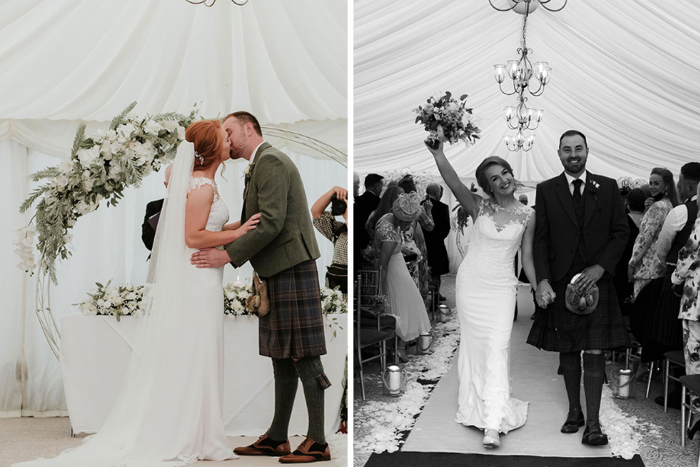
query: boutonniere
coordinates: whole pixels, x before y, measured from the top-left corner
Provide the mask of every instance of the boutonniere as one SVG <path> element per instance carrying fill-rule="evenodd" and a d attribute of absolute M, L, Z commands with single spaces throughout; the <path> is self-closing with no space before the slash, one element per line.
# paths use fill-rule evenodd
<path fill-rule="evenodd" d="M 252 170 L 254 166 L 254 162 L 253 164 L 249 164 L 244 170 L 244 175 L 246 180 L 248 180 L 251 178 L 252 174 Z"/>
<path fill-rule="evenodd" d="M 598 182 L 594 180 L 590 180 L 588 184 L 589 191 L 593 194 L 596 194 L 599 187 L 600 186 Z"/>

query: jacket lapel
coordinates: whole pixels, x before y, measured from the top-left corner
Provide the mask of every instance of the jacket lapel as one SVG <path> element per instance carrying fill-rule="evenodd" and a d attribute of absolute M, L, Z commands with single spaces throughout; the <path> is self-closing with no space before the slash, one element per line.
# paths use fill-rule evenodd
<path fill-rule="evenodd" d="M 246 215 L 245 215 L 247 199 L 248 199 L 249 187 L 254 175 L 255 168 L 263 151 L 271 147 L 271 143 L 263 142 L 258 149 L 253 158 L 253 162 L 249 170 L 249 174 L 246 176 L 245 181 L 243 198 L 243 202 L 241 214 L 241 219 L 247 219 Z"/>
<path fill-rule="evenodd" d="M 598 201 L 598 196 L 597 189 L 593 182 L 599 185 L 594 175 L 587 171 L 587 182 L 584 188 L 584 195 L 586 198 L 585 210 L 584 219 L 584 227 L 586 226 L 592 217 L 596 209 Z"/>
<path fill-rule="evenodd" d="M 572 221 L 576 224 L 578 223 L 576 216 L 575 209 L 573 204 L 573 200 L 568 184 L 566 177 L 563 172 L 556 180 L 555 184 L 556 186 L 556 192 L 565 210 L 569 216 Z"/>

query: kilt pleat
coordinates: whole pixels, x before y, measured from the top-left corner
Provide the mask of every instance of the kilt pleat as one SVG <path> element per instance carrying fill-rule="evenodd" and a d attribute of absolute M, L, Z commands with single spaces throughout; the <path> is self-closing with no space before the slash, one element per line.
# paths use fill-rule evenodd
<path fill-rule="evenodd" d="M 623 322 L 612 279 L 603 277 L 597 284 L 599 291 L 599 302 L 597 308 L 588 315 L 579 315 L 571 312 L 566 308 L 564 299 L 568 278 L 552 285 L 556 295 L 555 302 L 545 309 L 537 308 L 534 322 L 527 341 L 530 344 L 544 350 L 562 352 L 572 352 L 584 350 L 595 350 L 628 347 L 630 343 L 629 335 Z"/>
<path fill-rule="evenodd" d="M 266 316 L 259 318 L 259 354 L 277 359 L 312 357 L 326 354 L 324 327 L 317 270 L 315 260 L 309 260 L 296 265 L 273 276 L 266 278 L 271 306 L 270 312 Z"/>

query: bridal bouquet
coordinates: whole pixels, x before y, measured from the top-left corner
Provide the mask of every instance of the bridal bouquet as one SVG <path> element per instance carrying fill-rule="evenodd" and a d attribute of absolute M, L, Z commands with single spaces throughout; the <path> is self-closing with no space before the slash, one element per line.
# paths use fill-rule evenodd
<path fill-rule="evenodd" d="M 425 130 L 429 132 L 427 139 L 429 145 L 434 148 L 438 146 L 440 141 L 455 144 L 463 140 L 465 144 L 474 143 L 479 137 L 480 130 L 471 122 L 472 109 L 466 107 L 466 94 L 462 95 L 458 100 L 452 97 L 449 91 L 442 95 L 428 97 L 426 105 L 413 109 L 417 116 L 414 122 L 423 124 Z"/>
<path fill-rule="evenodd" d="M 121 316 L 132 315 L 138 314 L 143 296 L 143 286 L 125 285 L 112 286 L 110 281 L 105 285 L 100 283 L 96 283 L 97 288 L 91 293 L 87 293 L 90 298 L 77 305 L 84 314 L 95 315 L 115 315 L 118 322 Z"/>

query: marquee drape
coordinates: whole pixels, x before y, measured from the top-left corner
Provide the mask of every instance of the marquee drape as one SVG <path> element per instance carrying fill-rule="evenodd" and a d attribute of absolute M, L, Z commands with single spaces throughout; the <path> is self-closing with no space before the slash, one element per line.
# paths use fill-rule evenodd
<path fill-rule="evenodd" d="M 651 167 L 665 166 L 677 174 L 682 163 L 700 159 L 700 93 L 697 88 L 700 81 L 700 3 L 690 0 L 659 1 L 653 0 L 600 0 L 570 1 L 562 11 L 553 14 L 541 7 L 529 16 L 527 26 L 527 47 L 532 49 L 531 61 L 547 61 L 554 71 L 543 96 L 528 99 L 527 106 L 545 110 L 542 124 L 535 132 L 535 147 L 529 152 L 508 152 L 502 138 L 510 133 L 503 118 L 503 107 L 516 105 L 516 97 L 502 95 L 494 78 L 493 65 L 518 58 L 523 17 L 515 12 L 497 12 L 486 0 L 377 2 L 369 0 L 354 1 L 354 168 L 363 173 L 395 170 L 400 167 L 416 172 L 438 173 L 432 158 L 422 143 L 426 133 L 415 121 L 413 109 L 437 92 L 451 91 L 454 95 L 469 94 L 468 103 L 482 132 L 482 139 L 469 149 L 459 146 L 448 148 L 447 155 L 462 177 L 473 177 L 476 166 L 485 157 L 496 154 L 510 161 L 517 177 L 525 181 L 538 181 L 554 176 L 562 170 L 555 152 L 561 132 L 575 128 L 586 133 L 590 148 L 589 169 L 615 178 L 626 175 L 647 178 Z M 554 0 L 553 7 L 564 2 Z"/>

